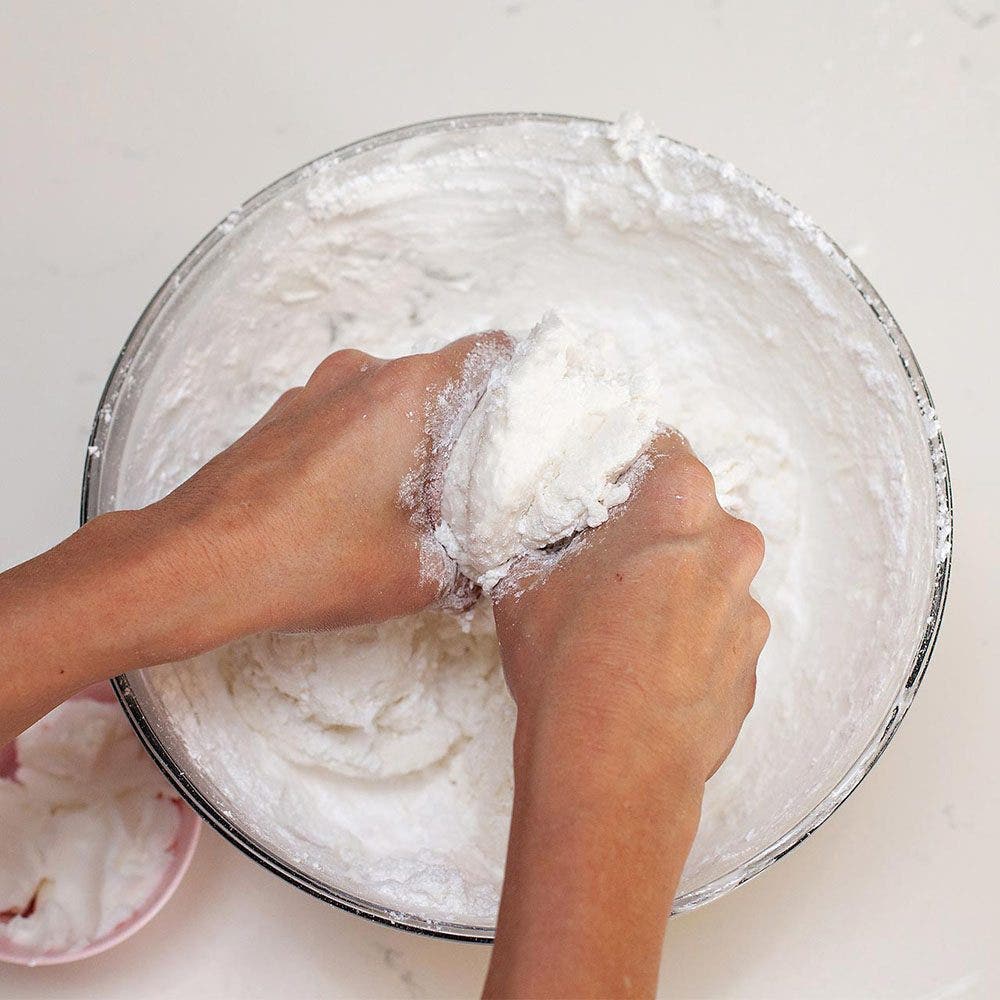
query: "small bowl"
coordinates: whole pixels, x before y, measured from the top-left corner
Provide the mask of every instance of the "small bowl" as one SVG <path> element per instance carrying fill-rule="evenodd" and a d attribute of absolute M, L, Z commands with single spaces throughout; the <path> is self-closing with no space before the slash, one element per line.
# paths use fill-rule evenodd
<path fill-rule="evenodd" d="M 141 929 L 157 914 L 174 892 L 188 868 L 200 835 L 201 825 L 195 813 L 178 799 L 176 804 L 181 814 L 177 835 L 171 847 L 172 859 L 160 883 L 147 899 L 128 917 L 106 934 L 82 948 L 37 952 L 6 940 L 0 930 L 0 961 L 29 967 L 64 964 L 91 957 L 113 948 Z M 116 702 L 114 691 L 108 682 L 99 682 L 77 693 L 69 700 L 86 699 L 107 703 Z M 10 774 L 16 768 L 16 751 L 14 742 L 0 748 L 0 777 Z"/>

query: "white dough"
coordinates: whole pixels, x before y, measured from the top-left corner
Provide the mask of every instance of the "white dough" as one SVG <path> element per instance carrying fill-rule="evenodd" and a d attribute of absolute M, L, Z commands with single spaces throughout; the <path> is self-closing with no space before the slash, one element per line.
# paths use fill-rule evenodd
<path fill-rule="evenodd" d="M 103 505 L 128 507 L 156 500 L 243 432 L 289 385 L 300 384 L 330 350 L 350 346 L 388 357 L 436 348 L 460 335 L 487 330 L 528 331 L 551 309 L 560 319 L 528 340 L 470 420 L 447 469 L 444 540 L 468 573 L 488 583 L 517 554 L 600 519 L 624 493 L 614 483 L 659 422 L 679 429 L 712 472 L 724 507 L 760 525 L 768 553 L 754 587 L 774 626 L 759 666 L 757 701 L 732 756 L 708 786 L 700 831 L 680 888 L 692 894 L 768 847 L 825 798 L 881 725 L 908 672 L 927 612 L 929 568 L 934 565 L 936 501 L 921 416 L 891 341 L 849 279 L 850 267 L 808 221 L 727 165 L 664 142 L 632 117 L 616 127 L 531 121 L 505 128 L 449 129 L 311 168 L 228 233 L 161 316 L 126 390 L 132 424 L 116 413 L 111 434 L 123 457 L 102 476 Z M 436 611 L 343 635 L 260 637 L 130 678 L 145 711 L 180 767 L 227 818 L 288 864 L 333 887 L 423 918 L 493 925 L 503 868 L 512 789 L 511 744 L 515 712 L 503 680 L 488 600 L 468 619 Z"/>
<path fill-rule="evenodd" d="M 0 936 L 36 952 L 76 950 L 104 936 L 143 905 L 162 880 L 172 859 L 170 851 L 180 824 L 180 803 L 139 743 L 118 705 L 79 698 L 61 705 L 17 739 L 18 768 L 14 779 L 0 779 L 0 825 L 3 862 L 0 866 L 0 912 L 9 915 L 0 925 Z"/>
<path fill-rule="evenodd" d="M 525 553 L 542 549 L 586 527 L 597 527 L 607 519 L 609 509 L 627 499 L 630 489 L 620 478 L 651 440 L 656 427 L 660 387 L 650 372 L 631 365 L 608 332 L 582 331 L 553 314 L 547 315 L 517 347 L 510 362 L 496 366 L 483 396 L 459 434 L 445 471 L 438 538 L 461 571 L 488 592 L 506 574 L 512 561 Z"/>

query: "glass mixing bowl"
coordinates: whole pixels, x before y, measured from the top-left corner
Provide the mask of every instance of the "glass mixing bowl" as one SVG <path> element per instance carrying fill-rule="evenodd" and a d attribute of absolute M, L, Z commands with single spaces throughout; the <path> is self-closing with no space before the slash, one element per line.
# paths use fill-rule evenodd
<path fill-rule="evenodd" d="M 939 542 L 935 556 L 912 570 L 920 592 L 913 603 L 922 605 L 892 666 L 891 696 L 877 706 L 878 717 L 866 719 L 865 730 L 845 751 L 844 763 L 824 778 L 822 789 L 803 805 L 799 818 L 765 834 L 739 863 L 712 872 L 701 884 L 684 888 L 675 901 L 674 912 L 688 910 L 714 899 L 759 874 L 815 831 L 854 790 L 892 739 L 922 680 L 936 639 L 949 580 L 952 503 L 946 455 L 927 386 L 910 347 L 878 294 L 838 247 L 807 223 L 803 215 L 763 186 L 730 166 L 683 145 L 663 138 L 663 148 L 699 168 L 719 190 L 738 190 L 743 198 L 756 199 L 770 224 L 813 233 L 817 268 L 824 271 L 842 301 L 862 310 L 874 338 L 887 338 L 893 360 L 884 375 L 900 382 L 915 403 L 911 442 L 926 459 L 925 499 Z M 188 254 L 152 299 L 125 344 L 107 382 L 94 423 L 85 465 L 81 509 L 82 522 L 116 506 L 123 480 L 123 455 L 152 370 L 173 335 L 172 313 L 197 294 L 211 268 L 226 257 L 259 216 L 316 175 L 368 169 L 367 162 L 400 156 L 445 134 L 466 137 L 471 146 L 487 130 L 520 130 L 519 134 L 571 135 L 605 128 L 605 123 L 556 115 L 508 114 L 462 117 L 419 124 L 362 140 L 310 163 L 272 184 L 232 213 Z M 251 858 L 299 888 L 344 909 L 394 926 L 455 939 L 491 941 L 493 927 L 444 921 L 397 910 L 321 879 L 269 842 L 267 830 L 255 829 L 241 818 L 238 805 L 198 772 L 151 699 L 141 672 L 116 678 L 113 683 L 124 709 L 149 753 L 183 796 L 205 820 Z"/>

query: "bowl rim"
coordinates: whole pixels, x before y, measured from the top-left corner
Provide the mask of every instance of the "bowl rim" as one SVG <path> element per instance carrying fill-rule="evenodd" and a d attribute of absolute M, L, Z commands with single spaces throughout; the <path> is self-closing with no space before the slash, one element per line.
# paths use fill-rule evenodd
<path fill-rule="evenodd" d="M 727 182 L 747 190 L 798 229 L 812 233 L 820 250 L 839 268 L 868 306 L 893 346 L 923 418 L 938 508 L 938 537 L 945 549 L 938 552 L 923 632 L 904 683 L 862 752 L 824 798 L 774 843 L 701 888 L 680 894 L 674 901 L 673 914 L 692 911 L 756 877 L 814 833 L 842 805 L 871 770 L 896 733 L 920 686 L 935 646 L 947 596 L 952 557 L 953 501 L 947 453 L 929 387 L 910 345 L 877 291 L 844 251 L 826 233 L 786 199 L 736 166 L 692 146 L 663 135 L 658 138 L 672 152 L 699 160 Z M 80 512 L 81 525 L 96 514 L 103 452 L 110 430 L 108 419 L 124 386 L 130 368 L 156 318 L 194 269 L 230 232 L 291 187 L 352 157 L 409 139 L 451 131 L 466 131 L 534 123 L 606 130 L 612 123 L 591 117 L 541 112 L 500 112 L 436 118 L 374 134 L 326 153 L 287 173 L 253 195 L 208 232 L 179 263 L 149 301 L 119 352 L 102 392 L 92 426 L 84 466 Z M 495 928 L 433 919 L 398 911 L 326 885 L 281 861 L 217 810 L 174 763 L 142 713 L 127 675 L 120 675 L 111 682 L 122 708 L 149 754 L 190 806 L 212 827 L 245 854 L 296 887 L 342 909 L 386 925 L 436 937 L 486 943 L 493 941 Z"/>

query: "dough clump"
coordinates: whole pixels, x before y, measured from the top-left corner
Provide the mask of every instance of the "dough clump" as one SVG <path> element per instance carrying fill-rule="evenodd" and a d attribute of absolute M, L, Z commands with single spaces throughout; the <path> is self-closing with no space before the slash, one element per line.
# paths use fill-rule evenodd
<path fill-rule="evenodd" d="M 488 592 L 505 576 L 516 559 L 607 520 L 610 508 L 627 500 L 631 488 L 620 478 L 648 446 L 656 431 L 660 388 L 656 377 L 628 359 L 621 346 L 609 333 L 583 332 L 550 312 L 517 346 L 510 360 L 494 369 L 485 392 L 459 434 L 449 458 L 443 481 L 441 520 L 435 535 L 464 574 Z"/>

